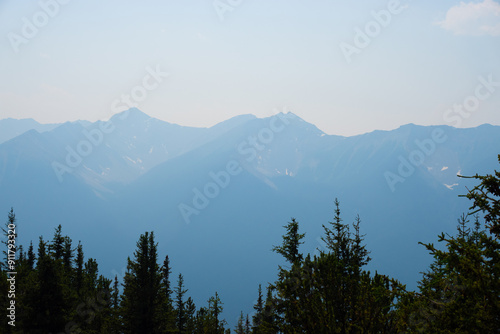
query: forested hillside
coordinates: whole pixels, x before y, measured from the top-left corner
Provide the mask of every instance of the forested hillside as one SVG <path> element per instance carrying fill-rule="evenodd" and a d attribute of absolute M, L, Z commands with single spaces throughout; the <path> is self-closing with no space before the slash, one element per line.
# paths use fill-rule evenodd
<path fill-rule="evenodd" d="M 420 280 L 417 291 L 408 291 L 404 285 L 383 273 L 370 272 L 365 269 L 371 258 L 362 233 L 362 222 L 359 217 L 352 223 L 343 222 L 339 200 L 334 200 L 332 221 L 323 224 L 325 248 L 315 255 L 301 253 L 301 247 L 305 234 L 301 231 L 299 222 L 292 218 L 285 226 L 282 243 L 273 247 L 273 251 L 283 256 L 287 264 L 279 267 L 276 281 L 264 286 L 255 287 L 257 301 L 252 315 L 242 314 L 234 329 L 223 318 L 223 302 L 216 291 L 204 305 L 195 305 L 182 275 L 171 277 L 170 258 L 165 254 L 159 254 L 154 232 L 146 232 L 139 237 L 134 254 L 129 259 L 123 283 L 115 277 L 100 276 L 97 261 L 91 258 L 86 259 L 83 245 L 64 235 L 60 224 L 49 241 L 41 237 L 36 244 L 20 245 L 15 243 L 16 235 L 23 223 L 16 221 L 14 209 L 10 211 L 3 233 L 3 254 L 0 277 L 0 307 L 4 313 L 0 333 L 240 333 L 496 333 L 500 327 L 500 171 L 491 174 L 471 176 L 478 184 L 465 195 L 471 202 L 471 212 L 459 218 L 455 235 L 440 234 L 437 238 L 438 244 L 422 243 L 422 252 L 428 251 L 434 260 Z M 118 241 L 109 236 L 109 248 Z"/>

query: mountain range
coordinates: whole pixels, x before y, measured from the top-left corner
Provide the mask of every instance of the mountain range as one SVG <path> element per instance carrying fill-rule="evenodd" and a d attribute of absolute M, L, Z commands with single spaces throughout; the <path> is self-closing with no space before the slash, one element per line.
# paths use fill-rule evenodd
<path fill-rule="evenodd" d="M 86 245 L 87 256 L 97 259 L 105 276 L 121 278 L 125 271 L 127 253 L 131 257 L 140 232 L 155 230 L 161 256 L 169 254 L 174 272 L 182 272 L 190 295 L 200 304 L 217 290 L 225 306 L 225 317 L 232 324 L 242 312 L 250 313 L 255 302 L 258 285 L 273 281 L 282 259 L 271 251 L 272 246 L 280 243 L 284 225 L 293 217 L 299 221 L 307 239 L 301 250 L 311 254 L 323 249 L 322 226 L 333 219 L 333 199 L 340 199 L 344 222 L 353 221 L 358 213 L 361 218 L 361 229 L 372 258 L 368 269 L 393 276 L 413 288 L 431 259 L 419 242 L 435 242 L 440 232 L 453 233 L 458 218 L 471 204 L 461 197 L 475 183 L 457 176 L 490 173 L 497 168 L 497 156 L 500 152 L 500 127 L 486 124 L 475 128 L 460 129 L 447 126 L 421 126 L 409 124 L 391 131 L 377 131 L 350 137 L 329 135 L 290 112 L 263 118 L 247 115 L 238 116 L 208 128 L 185 127 L 152 118 L 137 109 L 130 109 L 105 121 L 91 122 L 83 121 L 44 125 L 31 120 L 0 119 L 0 214 L 14 207 L 18 220 L 18 240 L 24 245 L 42 235 L 48 240 L 59 223 L 65 233 Z"/>

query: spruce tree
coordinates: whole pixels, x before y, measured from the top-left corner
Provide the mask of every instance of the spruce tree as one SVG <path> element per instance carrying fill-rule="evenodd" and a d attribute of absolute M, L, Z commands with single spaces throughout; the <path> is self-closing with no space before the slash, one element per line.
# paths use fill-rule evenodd
<path fill-rule="evenodd" d="M 108 316 L 103 325 L 104 333 L 117 334 L 121 333 L 120 329 L 121 329 L 120 311 L 119 296 L 120 298 L 118 277 L 115 275 L 112 288 L 109 302 L 110 312 L 109 316 Z"/>
<path fill-rule="evenodd" d="M 84 256 L 83 247 L 81 243 L 80 241 L 77 247 L 77 255 L 75 259 L 75 263 L 76 267 L 75 270 L 74 287 L 76 292 L 79 297 L 82 297 L 84 294 L 83 287 L 84 289 Z"/>
<path fill-rule="evenodd" d="M 220 320 L 220 316 L 223 310 L 223 304 L 217 292 L 216 292 L 214 296 L 210 298 L 208 302 L 209 306 L 208 308 L 209 316 L 209 333 L 218 334 L 224 334 L 225 330 L 224 326 L 226 324 L 225 320 Z"/>
<path fill-rule="evenodd" d="M 35 262 L 36 258 L 35 255 L 32 241 L 31 240 L 27 255 L 27 260 L 28 268 L 31 270 L 33 270 L 35 266 Z"/>
<path fill-rule="evenodd" d="M 464 215 L 459 221 L 457 229 L 457 235 L 452 236 L 442 233 L 438 238 L 438 242 L 446 244 L 444 249 L 437 248 L 432 243 L 423 244 L 434 258 L 429 270 L 424 275 L 419 284 L 420 293 L 415 294 L 413 306 L 406 309 L 412 312 L 407 316 L 406 321 L 410 330 L 421 332 L 452 333 L 472 332 L 477 333 L 496 333 L 500 327 L 500 279 L 500 243 L 497 238 L 483 229 L 483 225 L 476 216 L 474 227 L 470 227 L 468 216 Z"/>
<path fill-rule="evenodd" d="M 284 226 L 287 232 L 282 238 L 283 240 L 282 245 L 273 247 L 273 251 L 283 256 L 286 260 L 292 264 L 302 260 L 302 255 L 299 251 L 299 246 L 304 242 L 300 241 L 305 237 L 305 234 L 298 233 L 299 228 L 299 224 L 293 217 L 291 222 Z"/>
<path fill-rule="evenodd" d="M 163 296 L 162 315 L 162 322 L 161 326 L 163 332 L 168 333 L 173 333 L 176 329 L 176 319 L 177 315 L 174 309 L 172 297 L 172 292 L 170 278 L 171 270 L 169 256 L 167 255 L 164 260 L 163 265 L 161 268 L 162 278 L 162 288 L 161 292 Z"/>
<path fill-rule="evenodd" d="M 262 288 L 261 284 L 259 284 L 258 291 L 258 296 L 256 304 L 254 306 L 255 313 L 253 316 L 253 325 L 254 331 L 259 332 L 258 328 L 259 328 L 262 323 L 262 314 L 264 306 L 264 304 L 262 292 Z"/>
<path fill-rule="evenodd" d="M 59 225 L 58 226 L 55 230 L 54 236 L 51 244 L 49 244 L 49 252 L 51 252 L 55 260 L 57 260 L 62 259 L 64 248 L 64 238 L 62 234 L 62 227 L 63 226 Z"/>
<path fill-rule="evenodd" d="M 189 296 L 185 304 L 186 318 L 186 323 L 185 330 L 186 328 L 186 333 L 194 333 L 196 328 L 196 307 L 194 302 L 192 298 L 190 297 Z"/>
<path fill-rule="evenodd" d="M 276 288 L 271 285 L 267 286 L 266 298 L 262 314 L 262 322 L 258 327 L 254 329 L 254 333 L 258 333 L 273 334 L 279 333 L 280 323 L 281 325 L 281 320 L 278 314 L 277 305 L 277 300 L 273 294 L 273 290 Z"/>
<path fill-rule="evenodd" d="M 188 290 L 184 288 L 184 279 L 182 275 L 183 274 L 179 274 L 177 287 L 175 288 L 176 300 L 176 314 L 177 312 L 176 323 L 177 329 L 179 333 L 185 333 L 185 329 L 187 320 L 186 310 L 185 307 L 184 296 Z"/>
<path fill-rule="evenodd" d="M 251 327 L 248 313 L 246 316 L 245 327 L 245 334 L 250 334 L 251 332 Z"/>
<path fill-rule="evenodd" d="M 160 268 L 157 263 L 157 245 L 154 240 L 154 232 L 149 233 L 147 232 L 140 236 L 134 256 L 134 260 L 128 259 L 127 271 L 125 274 L 123 286 L 123 294 L 121 306 L 122 310 L 122 317 L 124 324 L 123 331 L 126 333 L 159 333 L 161 329 L 162 305 L 164 301 L 164 296 L 162 293 L 162 274 Z"/>
<path fill-rule="evenodd" d="M 268 297 L 270 307 L 274 307 L 268 312 L 264 311 L 263 328 L 265 332 L 304 333 L 355 333 L 365 331 L 371 333 L 395 331 L 396 313 L 393 309 L 396 301 L 399 297 L 401 285 L 397 282 L 385 276 L 376 274 L 374 276 L 362 269 L 370 260 L 360 232 L 360 220 L 357 216 L 351 233 L 351 227 L 341 221 L 339 201 L 336 199 L 334 220 L 327 226 L 323 226 L 325 234 L 323 239 L 326 245 L 326 250 L 321 251 L 319 256 L 300 256 L 296 247 L 289 246 L 299 244 L 289 240 L 299 240 L 298 225 L 288 224 L 282 247 L 276 249 L 292 264 L 290 269 L 280 268 L 278 280 L 274 285 L 276 292 L 275 299 L 269 292 Z"/>
<path fill-rule="evenodd" d="M 235 328 L 235 333 L 238 334 L 245 334 L 244 322 L 245 320 L 243 319 L 245 319 L 242 311 L 241 310 L 240 316 L 238 320 L 237 324 Z"/>
<path fill-rule="evenodd" d="M 46 253 L 46 245 L 41 237 L 38 252 L 39 253 L 36 270 L 36 281 L 33 293 L 30 295 L 32 308 L 31 309 L 32 315 L 28 317 L 29 321 L 27 324 L 26 332 L 33 333 L 58 333 L 64 331 L 65 324 L 68 322 L 68 316 L 69 306 L 67 297 L 64 292 L 64 281 L 61 264 L 53 258 L 51 254 Z"/>
<path fill-rule="evenodd" d="M 471 190 L 464 196 L 473 201 L 473 203 L 470 209 L 474 210 L 469 214 L 473 215 L 479 212 L 483 212 L 485 214 L 484 218 L 487 226 L 492 234 L 496 235 L 497 238 L 500 238 L 500 171 L 495 170 L 492 174 L 482 175 L 475 174 L 477 175 L 470 177 L 461 176 L 461 177 L 479 180 L 481 182 Z M 500 164 L 500 155 L 499 153 L 498 158 Z"/>

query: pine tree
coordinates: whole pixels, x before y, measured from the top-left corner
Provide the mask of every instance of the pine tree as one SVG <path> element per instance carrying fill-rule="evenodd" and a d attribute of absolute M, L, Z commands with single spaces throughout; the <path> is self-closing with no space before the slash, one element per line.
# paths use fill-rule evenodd
<path fill-rule="evenodd" d="M 186 328 L 186 333 L 194 333 L 196 328 L 196 307 L 194 302 L 192 298 L 190 297 L 189 296 L 185 304 L 186 320 L 186 325 L 185 330 Z"/>
<path fill-rule="evenodd" d="M 284 239 L 284 245 L 277 250 L 293 265 L 288 269 L 280 268 L 278 280 L 275 284 L 276 298 L 268 294 L 269 304 L 272 308 L 268 314 L 264 311 L 263 327 L 267 332 L 302 333 L 353 333 L 365 331 L 372 333 L 395 331 L 396 313 L 393 309 L 401 289 L 399 282 L 378 274 L 371 276 L 369 272 L 364 271 L 363 267 L 369 262 L 368 252 L 363 243 L 363 237 L 360 233 L 360 218 L 356 217 L 352 233 L 349 225 L 342 223 L 339 204 L 338 200 L 335 200 L 335 216 L 329 227 L 323 226 L 325 232 L 324 241 L 327 247 L 326 251 L 321 251 L 319 256 L 293 256 L 300 253 L 289 246 L 299 244 L 289 240 L 298 240 L 298 225 L 288 225 Z"/>
<path fill-rule="evenodd" d="M 245 327 L 245 334 L 250 334 L 251 332 L 251 327 L 248 313 L 246 316 Z"/>
<path fill-rule="evenodd" d="M 500 171 L 495 170 L 494 173 L 481 176 L 477 174 L 475 176 L 469 177 L 462 176 L 460 177 L 480 180 L 479 185 L 475 186 L 465 197 L 473 201 L 473 203 L 470 209 L 474 211 L 469 214 L 473 215 L 481 211 L 485 214 L 484 218 L 488 228 L 492 234 L 496 235 L 497 238 L 500 238 Z M 500 155 L 498 155 L 498 160 L 500 164 Z"/>
<path fill-rule="evenodd" d="M 196 313 L 195 322 L 196 333 L 208 333 L 208 321 L 209 315 L 208 311 L 206 307 L 200 307 L 197 311 Z"/>
<path fill-rule="evenodd" d="M 41 236 L 39 237 L 38 254 L 38 261 L 39 261 L 45 258 L 47 254 L 46 253 L 46 244 Z"/>
<path fill-rule="evenodd" d="M 465 332 L 484 333 L 496 333 L 500 327 L 500 279 L 500 242 L 492 235 L 483 230 L 477 217 L 473 228 L 469 228 L 468 216 L 464 215 L 459 221 L 456 236 L 450 236 L 443 233 L 438 237 L 438 242 L 445 243 L 446 248 L 442 250 L 437 248 L 432 244 L 423 244 L 433 257 L 434 261 L 419 284 L 420 293 L 415 295 L 413 308 L 407 308 L 413 311 L 405 320 L 409 325 L 410 330 L 422 332 L 451 333 Z"/>
<path fill-rule="evenodd" d="M 253 316 L 253 327 L 257 334 L 259 326 L 262 324 L 262 314 L 264 306 L 263 303 L 264 303 L 263 298 L 262 292 L 262 288 L 261 284 L 259 284 L 258 291 L 258 296 L 256 304 L 254 306 L 255 313 Z"/>
<path fill-rule="evenodd" d="M 287 233 L 282 237 L 283 241 L 282 245 L 273 247 L 273 251 L 283 256 L 286 260 L 292 264 L 301 261 L 303 257 L 299 252 L 299 248 L 300 244 L 302 244 L 301 240 L 305 237 L 305 234 L 298 234 L 299 227 L 299 223 L 293 218 L 291 219 L 293 220 L 283 227 L 287 230 Z"/>
<path fill-rule="evenodd" d="M 80 241 L 77 247 L 77 255 L 75 261 L 76 268 L 75 269 L 75 280 L 74 287 L 78 296 L 81 297 L 85 294 L 83 290 L 84 286 L 84 256 L 83 247 Z"/>
<path fill-rule="evenodd" d="M 40 239 L 38 254 L 39 253 L 36 271 L 36 283 L 32 296 L 31 294 L 32 315 L 27 318 L 31 321 L 27 324 L 26 332 L 33 333 L 58 333 L 63 331 L 68 319 L 68 308 L 69 306 L 67 298 L 64 293 L 64 282 L 60 263 L 53 258 L 51 254 L 47 254 L 45 249 L 46 245 L 42 238 Z"/>
<path fill-rule="evenodd" d="M 122 303 L 121 307 L 123 316 L 124 327 L 123 329 L 125 333 L 159 333 L 161 326 L 161 306 L 164 301 L 164 296 L 162 293 L 162 274 L 157 262 L 157 245 L 154 240 L 154 232 L 146 233 L 141 235 L 137 244 L 137 249 L 134 254 L 134 260 L 128 259 L 127 271 L 124 278 Z"/>
<path fill-rule="evenodd" d="M 262 314 L 262 322 L 258 327 L 254 329 L 253 333 L 275 334 L 279 333 L 279 328 L 281 323 L 281 319 L 279 317 L 277 309 L 277 301 L 273 294 L 273 290 L 276 288 L 271 285 L 267 286 L 266 298 Z"/>
<path fill-rule="evenodd" d="M 52 254 L 56 261 L 57 260 L 62 259 L 64 247 L 64 238 L 62 235 L 62 226 L 60 225 L 56 228 L 54 236 L 51 244 L 49 244 L 49 250 Z"/>
<path fill-rule="evenodd" d="M 89 258 L 85 264 L 84 269 L 84 275 L 83 284 L 84 294 L 88 296 L 89 295 L 93 295 L 95 292 L 95 288 L 97 285 L 98 281 L 98 265 L 95 259 L 91 258 Z"/>
<path fill-rule="evenodd" d="M 220 315 L 223 310 L 223 304 L 220 299 L 217 291 L 214 296 L 210 298 L 208 302 L 209 306 L 208 309 L 210 317 L 209 318 L 209 329 L 210 327 L 209 333 L 218 334 L 224 334 L 225 330 L 224 326 L 225 324 L 225 320 L 220 320 Z"/>
<path fill-rule="evenodd" d="M 244 322 L 244 320 L 245 322 L 243 313 L 241 310 L 240 316 L 238 320 L 237 324 L 235 328 L 235 333 L 238 334 L 245 334 Z"/>
<path fill-rule="evenodd" d="M 175 289 L 176 299 L 176 314 L 177 312 L 176 323 L 177 329 L 179 333 L 185 333 L 185 328 L 187 320 L 185 307 L 184 296 L 188 290 L 184 288 L 184 279 L 182 275 L 183 274 L 179 274 L 178 279 L 178 284 Z"/>
<path fill-rule="evenodd" d="M 226 332 L 225 327 L 226 323 L 225 320 L 220 320 L 219 317 L 223 310 L 222 303 L 217 292 L 214 296 L 210 297 L 208 301 L 208 308 L 202 307 L 197 311 L 196 316 L 196 328 L 195 333 L 218 334 L 223 334 Z"/>
<path fill-rule="evenodd" d="M 74 256 L 72 246 L 72 239 L 67 236 L 64 237 L 64 238 L 62 254 L 62 259 L 63 265 L 66 271 L 69 272 L 72 267 L 72 260 Z"/>
<path fill-rule="evenodd" d="M 103 325 L 103 332 L 109 334 L 117 334 L 121 333 L 120 328 L 121 328 L 120 313 L 119 296 L 120 298 L 119 289 L 119 283 L 118 278 L 115 274 L 115 276 L 109 302 L 110 309 L 110 313 Z"/>
<path fill-rule="evenodd" d="M 27 255 L 27 263 L 30 270 L 33 270 L 35 266 L 35 259 L 36 261 L 34 250 L 32 241 L 31 240 Z"/>
<path fill-rule="evenodd" d="M 176 329 L 176 319 L 177 315 L 174 309 L 173 305 L 172 294 L 173 292 L 171 288 L 170 277 L 171 272 L 169 256 L 167 255 L 164 260 L 163 265 L 161 268 L 162 276 L 162 289 L 161 293 L 163 294 L 162 317 L 162 331 L 166 333 L 173 333 Z"/>

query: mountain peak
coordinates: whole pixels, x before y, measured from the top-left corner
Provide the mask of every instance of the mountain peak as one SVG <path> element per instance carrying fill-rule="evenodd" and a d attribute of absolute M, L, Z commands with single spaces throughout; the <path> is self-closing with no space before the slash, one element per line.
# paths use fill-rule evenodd
<path fill-rule="evenodd" d="M 318 135 L 324 135 L 326 134 L 315 125 L 306 121 L 299 116 L 289 111 L 287 112 L 280 112 L 272 116 L 268 117 L 269 118 L 276 117 L 287 120 L 289 123 L 299 127 L 307 131 L 310 131 L 315 133 Z"/>
<path fill-rule="evenodd" d="M 151 119 L 151 117 L 143 112 L 137 108 L 133 107 L 120 113 L 115 114 L 112 118 L 113 119 L 119 118 L 121 120 L 126 120 L 134 122 L 142 122 Z"/>

